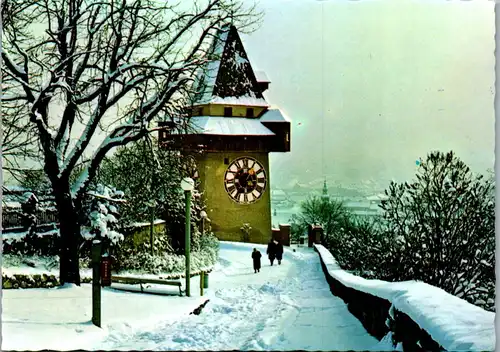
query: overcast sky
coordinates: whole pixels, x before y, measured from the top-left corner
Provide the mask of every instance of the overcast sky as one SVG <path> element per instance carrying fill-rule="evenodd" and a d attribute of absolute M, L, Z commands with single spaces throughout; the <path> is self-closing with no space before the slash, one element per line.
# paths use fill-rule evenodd
<path fill-rule="evenodd" d="M 261 0 L 260 6 L 265 12 L 263 23 L 258 31 L 242 37 L 253 68 L 266 71 L 272 83 L 266 94 L 268 101 L 281 107 L 292 120 L 292 153 L 273 155 L 271 169 L 274 185 L 291 180 L 291 176 L 305 182 L 327 174 L 331 180 L 356 183 L 363 180 L 374 179 L 384 184 L 392 179 L 407 180 L 415 174 L 415 160 L 433 150 L 454 150 L 473 170 L 481 172 L 493 167 L 494 159 L 494 5 L 493 1 L 397 0 L 324 1 L 310 0 Z"/>
<path fill-rule="evenodd" d="M 483 172 L 494 165 L 494 45 L 494 2 L 486 0 L 461 1 L 432 0 L 260 0 L 260 7 L 266 14 L 259 29 L 250 35 L 241 36 L 254 69 L 266 71 L 271 80 L 270 88 L 265 94 L 269 102 L 283 109 L 292 121 L 292 153 L 274 153 L 271 158 L 271 182 L 275 188 L 297 181 L 307 182 L 327 176 L 329 182 L 352 183 L 373 179 L 385 187 L 391 179 L 402 181 L 411 179 L 416 171 L 415 160 L 434 150 L 454 150 L 474 171 Z"/>

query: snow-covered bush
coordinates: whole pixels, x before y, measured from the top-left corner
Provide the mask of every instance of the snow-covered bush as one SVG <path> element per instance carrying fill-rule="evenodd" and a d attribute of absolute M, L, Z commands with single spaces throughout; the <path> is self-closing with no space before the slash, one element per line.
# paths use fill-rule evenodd
<path fill-rule="evenodd" d="M 389 197 L 380 204 L 384 212 L 382 218 L 364 219 L 351 216 L 338 208 L 331 209 L 317 197 L 304 202 L 300 214 L 294 217 L 294 231 L 303 231 L 308 224 L 315 223 L 322 224 L 325 230 L 322 242 L 334 256 L 343 269 L 370 278 L 376 278 L 388 281 L 421 280 L 488 310 L 494 310 L 495 292 L 495 215 L 494 178 L 485 179 L 480 175 L 473 175 L 468 167 L 451 152 L 447 153 L 433 152 L 428 155 L 427 160 L 418 162 L 419 166 L 415 182 L 401 184 L 391 183 L 385 194 Z"/>
<path fill-rule="evenodd" d="M 206 233 L 200 237 L 200 247 L 199 251 L 208 251 L 216 258 L 214 262 L 217 260 L 219 251 L 219 241 L 216 236 L 212 233 L 210 232 L 211 233 Z"/>
<path fill-rule="evenodd" d="M 32 288 L 47 288 L 59 285 L 59 259 L 58 255 L 29 255 L 9 254 L 3 253 L 2 258 L 2 289 Z M 85 283 L 91 282 L 90 271 L 87 271 L 87 276 L 82 276 L 82 282 Z M 89 267 L 89 260 L 85 259 L 80 259 L 80 267 Z M 36 274 L 26 273 L 26 266 L 36 272 Z"/>
<path fill-rule="evenodd" d="M 482 175 L 474 175 L 466 165 L 452 152 L 445 153 L 433 152 L 428 155 L 427 160 L 420 162 L 415 182 L 401 184 L 391 183 L 385 194 L 390 198 L 382 203 L 390 245 L 387 253 L 378 270 L 379 275 L 391 280 L 421 280 L 486 309 L 494 311 L 495 287 L 495 209 L 494 182 L 492 178 L 484 179 Z"/>
<path fill-rule="evenodd" d="M 367 218 L 352 216 L 345 218 L 340 227 L 334 234 L 326 234 L 322 243 L 332 254 L 342 268 L 355 274 L 370 278 L 376 275 L 380 268 L 380 260 L 385 257 L 388 251 L 389 240 L 385 232 L 381 230 L 380 222 L 380 218 Z"/>
<path fill-rule="evenodd" d="M 242 227 L 239 229 L 241 230 L 243 234 L 242 238 L 243 242 L 249 242 L 250 238 L 250 233 L 252 229 L 252 228 L 249 223 L 244 223 Z"/>
<path fill-rule="evenodd" d="M 328 236 L 335 236 L 339 231 L 342 226 L 350 216 L 348 210 L 344 207 L 343 203 L 332 199 L 328 199 L 316 196 L 311 196 L 301 203 L 300 213 L 292 215 L 291 224 L 292 239 L 297 240 L 302 234 L 307 233 L 309 226 L 313 224 L 323 226 L 325 236 L 322 239 L 322 243 L 327 242 L 330 240 Z"/>
<path fill-rule="evenodd" d="M 191 177 L 196 165 L 192 165 L 194 159 L 185 157 L 178 152 L 170 151 L 158 147 L 156 141 L 141 140 L 126 147 L 119 148 L 113 156 L 106 159 L 100 167 L 98 178 L 100 182 L 113 186 L 125 192 L 127 196 L 127 203 L 121 209 L 123 223 L 146 222 L 153 217 L 165 220 L 167 233 L 171 238 L 171 244 L 174 250 L 180 255 L 184 249 L 185 215 L 185 201 L 184 192 L 180 187 L 181 179 L 187 176 Z M 191 205 L 192 241 L 191 245 L 193 249 L 198 246 L 199 236 L 198 224 L 201 220 L 200 213 L 205 207 L 200 193 L 195 189 L 192 193 Z"/>
<path fill-rule="evenodd" d="M 59 231 L 55 228 L 45 230 L 42 232 L 34 232 L 24 231 L 19 233 L 5 232 L 2 235 L 3 248 L 2 249 L 3 254 L 8 254 L 20 256 L 40 255 L 43 256 L 54 256 L 59 254 Z"/>
<path fill-rule="evenodd" d="M 37 210 L 39 201 L 35 194 L 31 192 L 25 192 L 23 195 L 24 200 L 21 206 L 23 218 L 22 224 L 24 228 L 26 228 L 29 234 L 29 235 L 33 235 L 36 231 L 37 219 Z"/>
<path fill-rule="evenodd" d="M 122 232 L 117 231 L 119 227 L 118 221 L 119 215 L 118 207 L 124 202 L 124 193 L 114 188 L 98 184 L 95 189 L 89 192 L 90 199 L 88 219 L 84 227 L 82 227 L 82 236 L 87 240 L 92 240 L 98 238 L 105 241 L 107 244 L 115 246 L 124 239 Z"/>
<path fill-rule="evenodd" d="M 118 271 L 139 271 L 143 273 L 158 274 L 163 273 L 175 274 L 184 272 L 185 268 L 185 256 L 165 251 L 158 251 L 155 247 L 155 255 L 152 255 L 147 244 L 134 250 L 129 247 L 123 246 L 115 252 L 115 262 L 114 269 Z M 218 259 L 218 239 L 212 234 L 206 234 L 200 237 L 200 249 L 191 251 L 191 269 L 195 271 L 211 269 Z"/>

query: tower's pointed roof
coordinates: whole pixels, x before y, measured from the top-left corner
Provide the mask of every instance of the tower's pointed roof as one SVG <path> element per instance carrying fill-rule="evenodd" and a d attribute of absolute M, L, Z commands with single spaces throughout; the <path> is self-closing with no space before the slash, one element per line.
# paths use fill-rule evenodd
<path fill-rule="evenodd" d="M 195 84 L 196 93 L 194 105 L 207 104 L 250 105 L 267 107 L 268 105 L 262 94 L 262 88 L 258 83 L 255 72 L 253 70 L 236 28 L 232 24 L 227 24 L 218 29 L 208 53 L 208 60 L 207 64 L 203 66 L 198 74 Z"/>

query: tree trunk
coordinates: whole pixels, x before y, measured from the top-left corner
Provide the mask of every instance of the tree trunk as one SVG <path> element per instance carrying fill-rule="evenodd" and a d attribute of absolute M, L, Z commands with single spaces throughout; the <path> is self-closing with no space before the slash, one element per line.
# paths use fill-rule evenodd
<path fill-rule="evenodd" d="M 80 225 L 78 221 L 77 211 L 71 197 L 69 182 L 58 180 L 53 186 L 54 194 L 59 217 L 60 227 L 60 281 L 61 285 L 65 283 L 73 283 L 80 286 L 79 260 L 78 253 L 78 241 L 80 237 Z"/>

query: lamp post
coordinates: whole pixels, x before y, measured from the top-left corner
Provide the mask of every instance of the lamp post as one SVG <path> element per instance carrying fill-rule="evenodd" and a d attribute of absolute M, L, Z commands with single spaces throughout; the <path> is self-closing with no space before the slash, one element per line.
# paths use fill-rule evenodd
<path fill-rule="evenodd" d="M 190 295 L 190 232 L 191 194 L 194 187 L 194 181 L 190 178 L 184 178 L 181 182 L 181 188 L 183 189 L 185 197 L 186 212 L 185 221 L 185 272 L 186 284 L 185 282 L 186 290 L 186 296 L 189 297 Z"/>
<path fill-rule="evenodd" d="M 200 212 L 201 220 L 201 234 L 204 235 L 205 233 L 205 222 L 207 217 L 207 213 L 203 210 Z"/>

